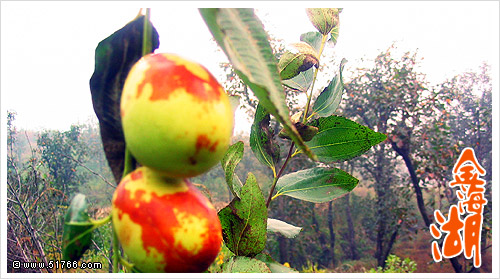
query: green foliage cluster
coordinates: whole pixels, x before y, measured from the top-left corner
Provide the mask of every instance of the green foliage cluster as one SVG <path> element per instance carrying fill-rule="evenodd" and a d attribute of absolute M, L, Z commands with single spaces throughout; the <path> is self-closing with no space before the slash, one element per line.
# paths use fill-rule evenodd
<path fill-rule="evenodd" d="M 412 273 L 416 271 L 417 269 L 417 264 L 409 258 L 405 258 L 404 260 L 401 259 L 397 256 L 392 254 L 390 255 L 389 255 L 386 261 L 386 266 L 383 268 L 379 266 L 380 267 L 370 269 L 368 272 L 371 273 Z"/>
<path fill-rule="evenodd" d="M 99 134 L 95 122 L 83 125 L 74 125 L 67 131 L 44 131 L 37 133 L 29 131 L 18 131 L 14 125 L 15 113 L 9 111 L 7 128 L 9 143 L 7 160 L 8 166 L 7 186 L 8 192 L 8 237 L 10 241 L 8 247 L 8 262 L 15 260 L 20 260 L 24 262 L 47 262 L 63 259 L 61 244 L 63 240 L 64 214 L 68 208 L 69 202 L 76 191 L 85 192 L 89 189 L 95 189 L 90 198 L 89 214 L 96 215 L 101 209 L 104 201 L 109 201 L 110 197 L 109 184 L 103 181 L 110 178 L 110 171 L 102 156 L 102 146 L 99 138 Z M 97 259 L 104 265 L 107 261 L 103 252 L 106 239 L 104 229 L 98 233 L 103 237 L 93 243 L 84 259 Z M 62 270 L 55 267 L 44 271 L 48 272 Z M 39 270 L 24 270 L 31 272 L 42 272 Z"/>
<path fill-rule="evenodd" d="M 256 158 L 273 172 L 273 180 L 265 206 L 260 209 L 260 204 L 264 201 L 264 197 L 254 200 L 242 194 L 249 180 L 254 185 L 253 174 L 249 173 L 247 183 L 243 184 L 234 171 L 244 152 L 244 145 L 240 141 L 230 147 L 222 163 L 228 187 L 234 196 L 233 201 L 218 213 L 223 225 L 223 234 L 226 245 L 235 255 L 255 256 L 263 250 L 267 238 L 266 233 L 248 237 L 249 232 L 254 232 L 260 224 L 256 221 L 237 213 L 233 204 L 239 203 L 256 205 L 253 214 L 267 216 L 269 206 L 273 200 L 283 195 L 315 203 L 328 202 L 349 192 L 358 184 L 358 180 L 348 173 L 337 168 L 315 166 L 284 174 L 285 168 L 290 160 L 300 153 L 306 154 L 310 159 L 326 163 L 348 160 L 365 152 L 372 146 L 384 140 L 386 136 L 339 116 L 333 115 L 340 102 L 343 90 L 340 72 L 324 90 L 311 107 L 311 103 L 321 55 L 327 41 L 337 42 L 338 32 L 332 32 L 334 27 L 338 27 L 339 9 L 306 9 L 310 19 L 320 32 L 311 32 L 301 36 L 301 42 L 294 44 L 295 50 L 284 52 L 278 60 L 273 53 L 265 32 L 259 20 L 250 9 L 201 9 L 200 12 L 217 42 L 229 59 L 235 72 L 259 100 L 250 134 L 250 146 Z M 283 85 L 303 89 L 301 93 L 307 96 L 306 108 L 298 114 L 291 116 L 285 100 Z M 282 221 L 273 221 L 272 225 L 281 224 L 276 227 L 267 226 L 268 230 L 286 235 L 294 226 Z M 276 128 L 281 129 L 280 136 L 292 141 L 279 144 L 277 137 Z M 252 243 L 252 247 L 262 247 L 255 251 L 248 249 L 239 252 L 239 247 L 247 247 L 248 243 Z M 281 157 L 281 148 L 288 145 L 289 151 L 285 158 Z M 239 260 L 231 263 L 232 266 L 240 264 L 248 265 L 249 261 Z M 277 123 L 274 128 L 270 126 L 271 116 Z M 244 230 L 234 231 L 235 227 L 244 227 Z M 308 70 L 313 70 L 313 75 L 305 75 Z M 280 159 L 285 159 L 279 169 Z"/>
<path fill-rule="evenodd" d="M 41 152 L 41 160 L 47 169 L 55 188 L 61 190 L 66 193 L 71 194 L 77 191 L 78 185 L 84 184 L 89 176 L 76 172 L 80 162 L 87 160 L 87 146 L 81 140 L 81 131 L 79 126 L 72 125 L 70 130 L 64 132 L 56 131 L 51 132 L 45 131 L 38 137 L 37 144 Z"/>

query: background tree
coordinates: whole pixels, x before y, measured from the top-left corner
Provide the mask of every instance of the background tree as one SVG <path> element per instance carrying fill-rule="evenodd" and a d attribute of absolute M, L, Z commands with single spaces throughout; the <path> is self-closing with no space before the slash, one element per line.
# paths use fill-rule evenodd
<path fill-rule="evenodd" d="M 470 98 L 464 102 L 445 93 L 445 89 L 437 90 L 428 89 L 429 85 L 425 80 L 425 76 L 417 71 L 418 62 L 416 53 L 406 52 L 398 59 L 391 53 L 397 51 L 394 45 L 377 57 L 372 68 L 360 70 L 346 86 L 348 100 L 344 112 L 348 115 L 356 115 L 369 126 L 371 119 L 379 119 L 378 126 L 388 134 L 388 141 L 395 152 L 386 152 L 392 156 L 400 156 L 408 172 L 415 195 L 418 208 L 425 225 L 425 231 L 431 223 L 431 215 L 437 201 L 444 206 L 440 197 L 430 200 L 431 204 L 425 202 L 424 194 L 436 188 L 448 191 L 446 186 L 450 176 L 449 170 L 463 147 L 463 142 L 470 141 L 471 135 L 479 135 L 473 139 L 482 140 L 485 150 L 489 150 L 487 132 L 489 127 L 487 97 L 481 106 L 479 99 Z M 463 86 L 482 80 L 487 81 L 486 75 L 469 75 L 467 83 L 462 79 L 455 79 L 455 86 L 445 86 L 441 88 L 455 88 L 447 91 L 460 95 L 474 90 L 469 85 L 468 90 Z M 461 272 L 464 270 L 456 258 L 450 260 L 455 271 Z M 465 128 L 463 123 L 475 123 Z M 464 109 L 453 109 L 452 106 L 462 107 Z M 451 191 L 447 195 L 451 199 Z M 454 111 L 458 112 L 454 117 Z M 450 129 L 454 126 L 455 130 Z"/>
<path fill-rule="evenodd" d="M 436 90 L 441 110 L 438 117 L 432 124 L 435 130 L 439 130 L 446 137 L 436 137 L 445 144 L 430 144 L 432 153 L 423 158 L 422 166 L 427 166 L 427 169 L 420 169 L 421 172 L 431 176 L 430 182 L 442 181 L 442 177 L 451 177 L 451 167 L 463 148 L 470 147 L 474 149 L 476 157 L 481 165 L 486 171 L 485 197 L 488 201 L 484 208 L 483 216 L 482 243 L 481 247 L 483 252 L 491 247 L 492 198 L 491 194 L 492 178 L 492 85 L 490 77 L 490 65 L 482 64 L 477 71 L 470 71 L 456 76 L 439 85 Z M 446 207 L 457 202 L 457 198 L 450 187 L 443 187 L 439 193 L 447 198 Z M 470 261 L 463 267 L 462 271 L 477 271 Z M 429 136 L 425 142 L 435 141 L 434 136 Z M 424 160 L 428 158 L 434 158 L 434 160 Z M 429 174 L 429 168 L 433 171 Z"/>
<path fill-rule="evenodd" d="M 88 147 L 81 139 L 81 128 L 73 124 L 69 130 L 64 132 L 56 131 L 49 132 L 45 131 L 38 137 L 37 144 L 41 151 L 41 162 L 47 167 L 55 188 L 60 190 L 66 194 L 71 194 L 77 190 L 78 185 L 83 184 L 89 177 L 84 174 L 76 171 L 79 166 L 79 162 L 84 162 L 88 157 Z"/>
<path fill-rule="evenodd" d="M 394 45 L 375 58 L 373 67 L 368 69 L 358 69 L 352 80 L 345 85 L 347 97 L 343 107 L 343 114 L 350 117 L 356 117 L 360 122 L 374 130 L 386 134 L 392 134 L 401 126 L 411 125 L 413 115 L 417 109 L 417 98 L 425 90 L 425 85 L 421 75 L 413 70 L 416 63 L 416 54 L 405 53 L 400 59 L 394 58 L 391 52 L 396 49 Z M 396 186 L 404 184 L 405 177 L 401 175 L 400 163 L 395 157 L 391 145 L 386 143 L 374 147 L 368 156 L 361 157 L 356 162 L 365 179 L 371 178 L 373 188 L 376 195 L 376 211 L 377 215 L 376 230 L 373 235 L 376 235 L 376 250 L 375 255 L 379 266 L 383 267 L 402 224 L 405 220 L 407 213 L 404 209 L 410 204 L 397 194 Z"/>

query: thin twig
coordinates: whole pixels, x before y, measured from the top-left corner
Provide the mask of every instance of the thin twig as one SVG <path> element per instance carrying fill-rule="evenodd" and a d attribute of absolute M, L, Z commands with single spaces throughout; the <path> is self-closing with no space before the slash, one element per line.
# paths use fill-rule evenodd
<path fill-rule="evenodd" d="M 107 257 L 105 252 L 103 252 L 101 248 L 97 245 L 93 239 L 91 239 L 92 242 L 99 252 L 103 253 L 102 254 L 107 260 L 110 266 L 111 264 L 112 266 L 112 263 L 109 257 Z"/>
<path fill-rule="evenodd" d="M 276 185 L 278 180 L 281 176 L 288 162 L 291 157 L 292 152 L 294 147 L 294 142 L 292 142 L 287 156 L 285 161 L 280 169 L 280 170 L 275 178 L 274 178 L 268 198 L 266 203 L 266 207 L 269 208 L 270 203 L 272 199 Z"/>
<path fill-rule="evenodd" d="M 81 162 L 75 159 L 70 156 L 63 154 L 61 155 L 72 160 L 80 166 L 84 168 L 88 171 L 102 179 L 107 185 L 113 188 L 116 188 L 116 185 L 115 185 L 110 182 L 104 177 L 100 174 L 94 171 L 86 166 Z"/>
<path fill-rule="evenodd" d="M 25 252 L 20 243 L 16 233 L 12 227 L 12 226 L 9 219 L 8 222 L 8 227 L 12 233 L 15 239 L 16 240 L 12 240 L 16 243 L 16 245 L 21 251 L 23 259 L 26 262 L 30 261 L 25 253 Z"/>
<path fill-rule="evenodd" d="M 52 273 L 52 270 L 49 269 L 47 259 L 40 242 L 36 234 L 36 230 L 34 229 L 32 225 L 29 217 L 19 199 L 18 195 L 16 194 L 15 193 L 14 197 L 18 203 L 20 209 L 24 215 L 26 220 L 26 224 L 25 226 L 30 234 L 32 238 L 35 242 L 35 246 L 39 252 L 46 267 L 47 272 Z M 19 175 L 18 175 L 17 179 L 18 179 L 19 184 L 21 184 L 21 179 Z M 15 166 L 12 167 L 16 168 Z"/>

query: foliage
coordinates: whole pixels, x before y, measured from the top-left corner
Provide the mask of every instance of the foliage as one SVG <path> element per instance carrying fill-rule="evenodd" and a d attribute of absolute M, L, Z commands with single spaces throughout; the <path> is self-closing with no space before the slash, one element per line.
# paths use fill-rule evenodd
<path fill-rule="evenodd" d="M 350 82 L 345 84 L 346 94 L 349 101 L 343 107 L 343 114 L 350 117 L 355 117 L 363 123 L 379 132 L 390 135 L 388 141 L 393 142 L 396 136 L 407 136 L 419 131 L 418 123 L 428 111 L 423 111 L 419 104 L 427 98 L 425 92 L 426 85 L 422 74 L 416 71 L 417 55 L 409 52 L 404 53 L 400 59 L 393 54 L 396 49 L 394 45 L 376 57 L 371 68 L 359 69 Z M 359 168 L 364 178 L 373 181 L 370 186 L 375 190 L 376 197 L 375 206 L 375 221 L 371 235 L 376 244 L 375 256 L 378 261 L 378 265 L 383 267 L 386 259 L 402 227 L 404 228 L 413 218 L 409 213 L 410 202 L 408 189 L 404 181 L 408 181 L 408 177 L 398 169 L 400 162 L 395 158 L 392 146 L 388 144 L 382 144 L 372 149 L 367 156 L 354 161 L 355 166 Z M 404 143 L 401 141 L 395 144 Z"/>
<path fill-rule="evenodd" d="M 265 206 L 265 200 L 261 190 L 259 187 L 253 174 L 249 173 L 248 177 L 245 184 L 241 189 L 239 197 L 235 197 L 228 206 L 219 211 L 218 215 L 221 221 L 223 238 L 226 245 L 236 256 L 254 256 L 262 252 L 265 246 L 267 225 L 267 210 Z"/>
<path fill-rule="evenodd" d="M 407 52 L 398 57 L 394 54 L 398 48 L 393 45 L 377 56 L 371 68 L 359 69 L 350 82 L 345 85 L 348 99 L 344 108 L 344 115 L 356 117 L 369 127 L 388 134 L 388 143 L 376 158 L 377 162 L 367 161 L 361 162 L 370 175 L 378 175 L 382 180 L 402 174 L 401 170 L 391 175 L 390 170 L 397 170 L 397 165 L 405 165 L 415 196 L 416 203 L 425 226 L 429 227 L 432 210 L 428 207 L 439 208 L 450 204 L 442 204 L 445 194 L 450 202 L 454 193 L 448 189 L 447 184 L 450 178 L 450 169 L 465 143 L 472 144 L 471 139 L 482 139 L 480 146 L 491 152 L 489 132 L 491 106 L 488 100 L 488 79 L 484 69 L 482 74 L 465 74 L 433 89 L 427 83 L 423 74 L 417 71 L 418 61 L 416 53 Z M 387 190 L 379 192 L 388 182 L 378 183 L 377 192 L 381 207 L 391 204 L 382 201 L 394 195 L 386 196 Z M 432 199 L 427 204 L 424 198 L 425 191 L 437 192 L 438 199 Z M 449 259 L 457 272 L 463 271 L 457 259 Z M 478 98 L 470 93 L 476 90 L 484 93 L 484 98 Z M 471 101 L 462 103 L 458 96 L 468 96 Z M 379 265 L 384 265 L 384 257 L 379 258 Z M 394 151 L 399 158 L 394 160 Z M 381 171 L 389 172 L 385 175 L 381 175 Z M 373 149 L 378 152 L 380 146 Z M 394 167 L 388 168 L 391 163 Z M 385 222 L 383 217 L 380 222 Z M 381 227 L 376 230 L 381 232 Z M 472 84 L 478 84 L 477 88 Z M 440 203 L 435 205 L 436 200 Z"/>
<path fill-rule="evenodd" d="M 419 229 L 413 208 L 416 203 L 424 220 L 429 217 L 430 208 L 445 207 L 455 198 L 447 186 L 455 156 L 463 146 L 473 146 L 491 181 L 491 82 L 486 64 L 479 73 L 464 73 L 432 89 L 418 70 L 417 54 L 408 52 L 396 58 L 394 45 L 375 58 L 373 68 L 358 69 L 350 82 L 343 83 L 344 59 L 338 66 L 324 60 L 323 50 L 334 46 L 338 39 L 341 9 L 307 9 L 306 14 L 318 31 L 303 33 L 298 42 L 287 48 L 266 33 L 260 21 L 251 9 L 200 9 L 200 14 L 230 62 L 225 64 L 229 93 L 240 96 L 254 120 L 249 137 L 235 137 L 220 165 L 192 180 L 214 200 L 224 231 L 224 246 L 208 272 L 296 272 L 290 265 L 303 272 L 329 272 L 353 268 L 338 263 L 358 260 L 365 261 L 372 252 L 376 258 L 378 267 L 368 272 L 415 272 L 417 263 L 408 258 L 403 260 L 390 253 L 401 234 Z M 94 205 L 108 206 L 114 185 L 107 180 L 113 176 L 116 181 L 134 165 L 124 149 L 118 105 L 124 79 L 130 66 L 144 54 L 144 46 L 149 44 L 148 53 L 160 44 L 154 26 L 150 37 L 143 35 L 144 26 L 152 26 L 147 17 L 140 16 L 100 43 L 96 50 L 96 66 L 91 85 L 94 108 L 99 119 L 100 138 L 96 126 L 72 126 L 67 132 L 45 131 L 37 139 L 38 149 L 31 147 L 28 160 L 21 162 L 16 144 L 20 134 L 13 125 L 15 113 L 8 113 L 8 260 L 36 261 L 69 258 L 109 264 L 109 272 L 137 271 L 121 254 L 109 221 L 108 212 L 97 214 Z M 314 88 L 320 74 L 332 75 L 324 88 Z M 485 210 L 485 228 L 491 228 L 491 202 Z M 441 195 L 424 203 L 423 195 L 428 192 Z M 492 229 L 485 229 L 482 241 L 489 241 Z M 69 198 L 78 190 L 86 195 L 76 195 L 71 204 Z M 487 197 L 491 201 L 491 184 L 487 184 Z M 103 163 L 104 153 L 112 171 Z M 307 100 L 299 107 L 298 99 Z M 417 197 L 416 202 L 410 202 L 413 194 Z M 88 171 L 97 176 L 91 178 Z"/>
<path fill-rule="evenodd" d="M 430 185 L 437 185 L 437 195 L 446 199 L 431 200 L 430 204 L 441 209 L 457 202 L 457 198 L 450 187 L 446 183 L 451 175 L 451 169 L 463 149 L 467 147 L 473 148 L 480 164 L 486 171 L 485 178 L 486 182 L 484 195 L 488 202 L 484 208 L 483 217 L 483 228 L 481 232 L 481 247 L 490 247 L 492 216 L 492 89 L 492 83 L 490 77 L 490 66 L 483 63 L 476 72 L 466 72 L 442 83 L 435 89 L 436 95 L 436 101 L 439 105 L 436 118 L 430 122 L 429 130 L 434 132 L 423 135 L 423 140 L 429 150 L 419 160 L 419 174 L 425 177 L 425 184 Z M 464 266 L 454 265 L 455 269 L 461 271 L 475 271 L 471 261 L 466 261 Z"/>
<path fill-rule="evenodd" d="M 229 191 L 234 197 L 230 203 L 219 212 L 225 244 L 235 254 L 222 265 L 222 272 L 265 271 L 281 271 L 286 269 L 276 265 L 271 258 L 261 256 L 267 240 L 267 228 L 268 208 L 272 200 L 284 194 L 303 200 L 317 202 L 328 202 L 351 191 L 358 183 L 357 179 L 337 168 L 316 167 L 283 175 L 288 161 L 300 152 L 314 161 L 319 157 L 311 151 L 311 147 L 335 145 L 340 148 L 322 150 L 320 161 L 348 160 L 365 152 L 372 146 L 384 140 L 385 136 L 333 114 L 340 101 L 343 89 L 341 74 L 323 91 L 317 105 L 311 107 L 314 85 L 318 72 L 319 62 L 328 37 L 336 42 L 338 34 L 338 26 L 340 9 L 307 9 L 308 16 L 320 33 L 309 33 L 301 37 L 302 41 L 294 45 L 298 53 L 286 52 L 278 59 L 273 52 L 262 24 L 251 9 L 200 9 L 200 13 L 218 44 L 228 57 L 235 72 L 259 100 L 254 123 L 250 136 L 250 146 L 257 159 L 272 170 L 273 178 L 267 201 L 254 175 L 250 172 L 244 186 L 234 171 L 243 157 L 244 146 L 240 141 L 230 147 L 221 163 Z M 139 17 L 99 44 L 96 50 L 96 68 L 91 80 L 91 88 L 95 110 L 100 122 L 104 149 L 116 181 L 120 177 L 119 172 L 128 173 L 134 169 L 133 159 L 126 149 L 122 152 L 123 141 L 118 111 L 118 102 L 125 75 L 132 64 L 140 57 L 139 50 L 144 55 L 155 49 L 159 43 L 156 32 L 149 21 L 148 11 L 145 18 Z M 72 259 L 79 259 L 92 239 L 86 234 L 106 221 L 94 221 L 85 214 L 86 206 L 78 206 L 77 198 L 81 201 L 86 198 L 82 195 L 76 195 L 66 219 L 64 252 L 70 249 L 78 253 L 70 255 Z M 303 73 L 313 66 L 317 67 L 311 81 L 297 80 L 296 84 L 301 84 L 307 99 L 306 110 L 290 118 L 290 109 L 287 105 L 282 80 L 292 79 L 302 74 L 303 78 L 311 79 Z M 281 130 L 280 134 L 291 141 L 285 160 L 278 172 L 277 166 L 280 160 L 280 147 L 275 129 L 270 127 L 271 115 Z M 114 257 L 113 270 L 118 272 L 118 261 L 133 271 L 133 266 L 125 262 L 117 251 L 118 245 L 114 236 Z M 295 227 L 279 220 L 280 227 L 274 221 L 271 230 L 293 237 L 296 233 L 289 234 L 289 229 Z M 121 55 L 122 64 L 129 65 L 117 71 L 113 69 L 113 53 L 128 53 L 132 55 Z M 321 134 L 326 135 L 314 145 L 315 138 L 319 139 Z M 339 156 L 335 155 L 340 149 L 346 151 Z M 154 31 L 150 34 L 145 33 L 146 27 Z M 113 131 L 118 137 L 110 137 Z M 73 226 L 76 222 L 83 228 Z M 354 132 L 346 134 L 346 129 Z M 73 243 L 77 243 L 78 247 L 72 247 Z M 141 33 L 145 34 L 140 41 Z M 342 131 L 336 133 L 330 130 Z"/>
<path fill-rule="evenodd" d="M 301 272 L 304 273 L 327 273 L 327 270 L 325 269 L 318 268 L 318 263 L 314 263 L 310 261 L 307 261 L 307 265 L 302 268 Z"/>
<path fill-rule="evenodd" d="M 14 125 L 15 113 L 9 112 L 8 122 L 9 146 L 9 152 L 7 158 L 8 168 L 7 175 L 8 210 L 7 253 L 9 271 L 18 272 L 54 272 L 69 271 L 55 266 L 43 270 L 37 269 L 12 269 L 12 261 L 17 260 L 24 262 L 42 262 L 46 263 L 59 261 L 63 258 L 61 245 L 63 237 L 64 216 L 72 189 L 69 187 L 57 189 L 55 179 L 43 160 L 42 148 L 34 143 L 45 141 L 53 135 L 59 135 L 62 143 L 70 146 L 76 142 L 67 138 L 71 135 L 75 135 L 78 130 L 78 145 L 83 149 L 92 144 L 92 136 L 99 136 L 88 131 L 97 131 L 92 124 L 76 126 L 71 130 L 64 132 L 42 132 L 37 139 L 34 133 L 26 131 L 18 131 Z M 100 239 L 92 245 L 81 261 L 98 261 L 102 263 L 106 262 L 103 245 L 107 235 L 98 230 Z M 84 184 L 77 185 L 81 188 L 95 182 L 88 174 L 90 168 L 79 161 L 75 166 L 76 160 L 59 161 L 61 169 L 68 169 L 75 168 L 76 177 L 89 177 Z M 92 217 L 98 210 L 94 207 L 96 200 L 105 199 L 105 193 L 102 189 L 105 185 L 101 184 L 89 206 Z M 57 151 L 60 156 L 70 157 L 73 148 L 63 148 Z M 109 169 L 96 169 L 99 173 L 109 173 Z M 56 160 L 55 156 L 49 153 L 49 158 Z M 97 165 L 107 166 L 93 162 Z M 55 145 L 55 141 L 49 144 Z"/>
<path fill-rule="evenodd" d="M 380 267 L 380 266 L 375 269 L 373 268 L 368 271 L 370 273 L 411 273 L 415 272 L 417 268 L 417 264 L 409 258 L 404 258 L 406 259 L 402 260 L 397 256 L 393 254 L 389 255 L 386 261 L 386 265 L 384 268 Z"/>
<path fill-rule="evenodd" d="M 200 12 L 219 45 L 227 56 L 238 75 L 259 100 L 250 135 L 250 146 L 257 159 L 272 170 L 273 180 L 266 204 L 269 208 L 271 201 L 284 194 L 303 200 L 318 202 L 328 202 L 352 190 L 359 181 L 342 170 L 319 167 L 293 172 L 283 176 L 288 162 L 299 153 L 303 153 L 315 161 L 318 157 L 321 161 L 346 160 L 364 153 L 372 146 L 385 139 L 385 135 L 379 134 L 359 125 L 353 128 L 351 122 L 333 115 L 343 90 L 340 74 L 323 92 L 316 108 L 321 114 L 312 110 L 309 116 L 310 104 L 322 52 L 331 30 L 338 25 L 338 9 L 324 9 L 328 15 L 320 19 L 313 16 L 315 25 L 322 33 L 316 36 L 308 33 L 301 42 L 294 44 L 295 50 L 283 52 L 277 63 L 265 35 L 262 25 L 251 9 L 201 9 Z M 308 100 L 304 111 L 291 117 L 290 110 L 286 105 L 283 87 L 277 85 L 277 75 L 282 78 L 280 83 L 287 84 L 283 81 L 292 79 L 307 71 L 313 66 L 317 67 L 313 76 L 309 75 L 311 82 L 306 81 L 294 83 L 301 85 Z M 281 157 L 281 145 L 276 136 L 278 131 L 270 125 L 271 115 L 282 127 L 280 136 L 292 140 L 282 166 L 278 168 Z M 234 211 L 233 202 L 239 200 L 236 196 L 232 203 L 223 209 L 224 214 L 220 215 L 222 223 L 232 223 L 231 227 L 237 226 L 236 219 L 228 217 L 226 212 Z M 317 146 L 340 146 L 336 149 L 325 149 L 320 157 L 310 151 Z M 234 192 L 232 178 L 226 173 L 229 188 Z M 335 157 L 339 150 L 346 150 L 345 154 Z M 315 138 L 319 139 L 323 131 L 325 135 L 315 144 Z M 339 133 L 329 132 L 338 126 Z M 353 130 L 352 134 L 341 133 L 349 129 Z M 298 149 L 292 153 L 296 144 Z M 311 9 L 310 14 L 317 12 Z M 312 39 L 320 37 L 320 41 Z M 225 237 L 226 241 L 231 238 Z M 275 187 L 277 191 L 274 196 Z"/>
<path fill-rule="evenodd" d="M 38 137 L 37 144 L 41 151 L 41 162 L 47 167 L 55 188 L 69 194 L 77 191 L 76 186 L 86 182 L 88 176 L 78 173 L 79 162 L 86 161 L 88 149 L 81 139 L 81 130 L 79 126 L 72 125 L 70 130 L 64 132 L 56 131 L 51 132 L 45 131 Z"/>
<path fill-rule="evenodd" d="M 90 88 L 94 110 L 98 118 L 104 150 L 117 184 L 120 180 L 124 167 L 125 145 L 120 113 L 120 101 L 123 84 L 132 65 L 144 55 L 143 50 L 143 39 L 145 16 L 138 15 L 135 19 L 127 24 L 99 43 L 95 51 L 95 67 L 94 72 L 90 80 Z M 152 27 L 150 39 L 145 41 L 149 48 L 146 53 L 150 53 L 159 46 L 158 35 L 156 29 Z"/>

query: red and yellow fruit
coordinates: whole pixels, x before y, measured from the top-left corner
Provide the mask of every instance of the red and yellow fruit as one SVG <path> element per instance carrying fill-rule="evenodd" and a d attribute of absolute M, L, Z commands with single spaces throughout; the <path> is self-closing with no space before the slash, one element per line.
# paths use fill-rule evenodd
<path fill-rule="evenodd" d="M 217 81 L 203 66 L 172 54 L 151 54 L 143 57 L 132 67 L 125 82 L 121 99 L 121 114 L 124 133 L 127 147 L 138 162 L 155 170 L 169 177 L 192 177 L 205 172 L 218 163 L 223 156 L 230 142 L 233 128 L 233 112 L 227 95 Z"/>
<path fill-rule="evenodd" d="M 214 261 L 221 247 L 222 240 L 221 227 L 216 210 L 204 195 L 199 191 L 186 179 L 173 179 L 167 178 L 146 167 L 140 167 L 122 179 L 114 194 L 112 204 L 112 217 L 114 229 L 125 253 L 134 265 L 142 272 L 203 272 Z"/>

